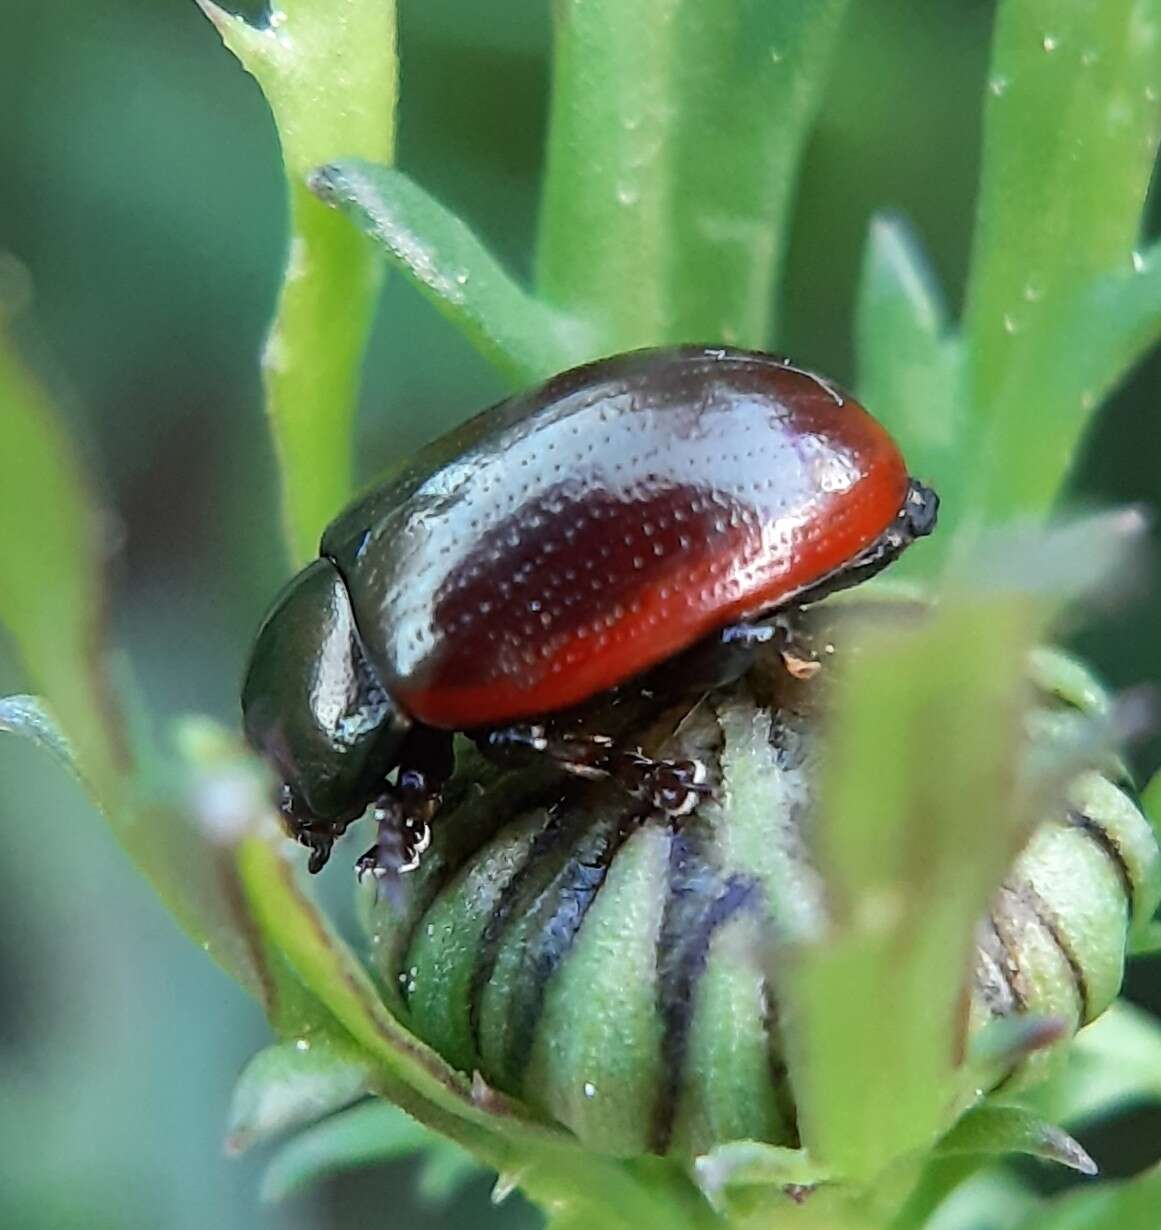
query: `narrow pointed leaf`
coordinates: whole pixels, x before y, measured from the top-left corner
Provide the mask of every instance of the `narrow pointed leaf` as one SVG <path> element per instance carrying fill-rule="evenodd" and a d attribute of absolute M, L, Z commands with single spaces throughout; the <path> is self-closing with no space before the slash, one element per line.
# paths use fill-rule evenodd
<path fill-rule="evenodd" d="M 1024 1109 L 1011 1106 L 984 1105 L 966 1113 L 938 1145 L 938 1152 L 943 1155 L 972 1154 L 1023 1154 L 1058 1163 L 1086 1175 L 1096 1175 L 1097 1167 L 1085 1150 L 1066 1132 Z"/>
<path fill-rule="evenodd" d="M 278 129 L 288 181 L 290 218 L 288 257 L 280 299 L 263 358 L 268 411 L 282 469 L 284 516 L 293 559 L 301 562 L 313 556 L 322 530 L 349 498 L 351 486 L 351 440 L 362 356 L 380 286 L 381 262 L 373 248 L 311 196 L 305 182 L 312 168 L 340 154 L 390 162 L 393 154 L 396 91 L 395 8 L 393 0 L 281 0 L 267 27 L 257 29 L 208 0 L 197 0 L 229 48 L 258 81 L 270 105 Z"/>
<path fill-rule="evenodd" d="M 292 1128 L 309 1124 L 366 1096 L 372 1088 L 372 1064 L 349 1045 L 341 1045 L 325 1035 L 288 1040 L 265 1048 L 252 1058 L 241 1074 L 233 1092 L 227 1126 L 227 1150 L 235 1154 Z"/>
<path fill-rule="evenodd" d="M 106 516 L 93 499 L 88 477 L 45 389 L 0 330 L 0 525 L 4 526 L 5 544 L 0 554 L 0 622 L 12 636 L 33 687 L 43 695 L 93 790 L 111 809 L 121 796 L 130 759 L 120 718 L 113 705 L 101 634 L 105 600 L 101 563 L 103 522 Z"/>
<path fill-rule="evenodd" d="M 554 51 L 549 132 L 538 253 L 537 293 L 561 311 L 580 317 L 599 330 L 599 349 L 608 353 L 672 340 L 669 286 L 671 190 L 669 180 L 679 87 L 672 74 L 677 18 L 687 0 L 645 0 L 628 6 L 621 0 L 562 0 L 554 6 Z"/>
<path fill-rule="evenodd" d="M 694 1160 L 694 1177 L 709 1203 L 718 1210 L 723 1208 L 723 1194 L 730 1188 L 756 1186 L 783 1188 L 787 1186 L 810 1186 L 826 1180 L 829 1176 L 824 1169 L 812 1161 L 803 1150 L 779 1147 L 756 1141 L 735 1141 L 721 1146 Z"/>
<path fill-rule="evenodd" d="M 1051 505 L 1099 396 L 1124 370 L 1124 339 L 1139 331 L 1140 322 L 1114 312 L 1099 318 L 1075 310 L 1078 296 L 1105 277 L 1131 273 L 1161 120 L 1161 0 L 1014 0 L 999 7 L 986 109 L 981 192 L 965 326 L 975 438 L 968 442 L 967 460 L 976 467 L 971 491 L 994 518 L 1018 510 L 1042 514 Z"/>
<path fill-rule="evenodd" d="M 402 172 L 365 162 L 349 160 L 322 167 L 311 176 L 311 188 L 322 201 L 337 207 L 383 248 L 391 262 L 496 366 L 518 384 L 534 382 L 596 354 L 585 330 L 538 302 L 506 273 L 463 221 L 443 207 Z"/>
<path fill-rule="evenodd" d="M 767 348 L 774 332 L 783 260 L 788 240 L 801 161 L 827 87 L 835 47 L 848 0 L 772 4 L 765 0 L 721 0 L 713 5 L 688 0 L 677 7 L 671 69 L 675 105 L 672 164 L 662 169 L 670 176 L 672 217 L 670 297 L 674 338 Z"/>
<path fill-rule="evenodd" d="M 36 696 L 14 695 L 0 698 L 0 731 L 23 736 L 49 752 L 53 758 L 82 784 L 86 785 L 82 769 L 71 744 L 42 700 Z"/>
<path fill-rule="evenodd" d="M 0 623 L 12 639 L 28 678 L 45 698 L 14 697 L 2 702 L 0 728 L 28 736 L 63 761 L 80 780 L 116 836 L 188 933 L 249 989 L 261 997 L 263 979 L 246 921 L 232 908 L 230 863 L 220 844 L 177 799 L 180 772 L 167 763 L 163 780 L 145 780 L 139 756 L 132 752 L 107 671 L 103 636 L 102 513 L 92 499 L 88 478 L 45 390 L 0 332 L 0 523 L 5 527 L 5 548 L 0 553 Z"/>
<path fill-rule="evenodd" d="M 631 6 L 613 0 L 565 0 L 556 6 L 552 103 L 539 243 L 538 286 L 546 300 L 596 326 L 606 352 L 678 340 L 768 345 L 799 164 L 825 85 L 845 0 L 776 6 L 756 0 L 728 0 L 709 6 L 697 0 L 652 0 Z"/>
<path fill-rule="evenodd" d="M 955 502 L 955 488 L 962 462 L 954 449 L 962 427 L 961 350 L 949 324 L 940 293 L 916 237 L 901 218 L 881 215 L 871 221 L 858 293 L 855 323 L 859 397 L 906 447 L 910 471 L 937 487 L 945 504 Z M 932 559 L 932 553 L 913 553 L 903 561 Z"/>

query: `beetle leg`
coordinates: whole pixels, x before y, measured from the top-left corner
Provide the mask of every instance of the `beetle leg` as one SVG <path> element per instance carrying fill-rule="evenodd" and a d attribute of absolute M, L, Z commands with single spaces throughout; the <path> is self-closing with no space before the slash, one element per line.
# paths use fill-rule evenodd
<path fill-rule="evenodd" d="M 756 619 L 739 621 L 718 630 L 657 670 L 658 686 L 668 692 L 689 693 L 727 686 L 745 675 L 753 665 L 755 657 L 766 647 L 777 643 L 788 670 L 797 677 L 813 673 L 817 666 L 794 652 L 794 646 L 798 639 L 793 610 L 784 610 Z M 799 667 L 808 668 L 799 675 Z"/>
<path fill-rule="evenodd" d="M 493 759 L 505 759 L 525 753 L 544 755 L 568 774 L 589 779 L 614 779 L 630 794 L 667 815 L 680 816 L 693 810 L 700 798 L 712 792 L 706 781 L 705 765 L 695 760 L 655 760 L 636 751 L 616 747 L 609 736 L 589 733 L 554 733 L 542 724 L 522 723 L 483 732 L 477 739 L 478 747 Z"/>
<path fill-rule="evenodd" d="M 431 840 L 431 823 L 442 801 L 443 790 L 455 766 L 451 733 L 417 725 L 409 733 L 402 752 L 397 781 L 387 787 L 371 812 L 377 824 L 376 842 L 355 864 L 360 877 L 369 872 L 378 877 L 401 875 L 416 869 Z"/>

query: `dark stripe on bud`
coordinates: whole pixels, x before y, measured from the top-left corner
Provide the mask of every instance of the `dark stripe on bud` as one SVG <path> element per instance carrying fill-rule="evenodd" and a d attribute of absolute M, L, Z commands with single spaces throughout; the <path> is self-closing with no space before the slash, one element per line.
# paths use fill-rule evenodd
<path fill-rule="evenodd" d="M 720 874 L 705 861 L 701 844 L 693 830 L 673 833 L 670 846 L 669 889 L 658 939 L 658 1007 L 662 1020 L 662 1077 L 654 1111 L 650 1150 L 663 1155 L 669 1148 L 685 1073 L 685 1062 L 690 1029 L 697 1000 L 697 984 L 704 973 L 714 932 L 743 909 L 759 905 L 758 883 L 752 878 L 734 875 L 715 892 L 714 881 L 720 882 Z"/>
<path fill-rule="evenodd" d="M 1106 855 L 1116 870 L 1121 881 L 1126 900 L 1129 916 L 1133 915 L 1136 897 L 1136 887 L 1131 870 L 1119 845 L 1108 830 L 1095 818 L 1077 810 L 1071 810 L 1068 814 L 1069 823 L 1083 831 Z"/>

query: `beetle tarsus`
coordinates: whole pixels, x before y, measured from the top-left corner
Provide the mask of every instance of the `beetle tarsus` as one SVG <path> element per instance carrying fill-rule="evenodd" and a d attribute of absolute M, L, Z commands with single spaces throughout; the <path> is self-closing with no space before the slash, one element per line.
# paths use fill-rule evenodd
<path fill-rule="evenodd" d="M 385 796 L 375 807 L 373 816 L 377 823 L 376 842 L 356 861 L 356 872 L 360 880 L 369 873 L 379 880 L 405 874 L 418 868 L 423 854 L 431 844 L 431 828 L 426 820 L 406 814 L 397 796 Z"/>
<path fill-rule="evenodd" d="M 692 811 L 700 800 L 713 792 L 706 782 L 706 767 L 697 760 L 670 761 L 653 759 L 636 750 L 618 748 L 609 736 L 591 733 L 552 734 L 543 724 L 526 722 L 486 732 L 476 740 L 482 750 L 493 758 L 508 759 L 521 753 L 546 756 L 562 770 L 570 775 L 594 780 L 613 779 L 629 794 L 647 803 L 651 808 L 673 817 L 685 815 Z"/>
<path fill-rule="evenodd" d="M 317 839 L 303 842 L 309 848 L 308 871 L 312 874 L 317 874 L 328 862 L 334 843 L 328 839 Z"/>
<path fill-rule="evenodd" d="M 702 799 L 712 794 L 712 789 L 706 782 L 706 767 L 700 760 L 683 760 L 675 761 L 653 760 L 638 753 L 621 752 L 612 774 L 630 794 L 648 803 L 650 807 L 671 818 L 677 818 L 691 813 Z"/>

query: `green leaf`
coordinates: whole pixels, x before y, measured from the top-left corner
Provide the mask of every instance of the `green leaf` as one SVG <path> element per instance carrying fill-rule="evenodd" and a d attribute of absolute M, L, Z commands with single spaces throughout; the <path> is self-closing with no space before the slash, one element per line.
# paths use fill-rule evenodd
<path fill-rule="evenodd" d="M 1038 1208 L 1019 1224 L 1020 1230 L 1138 1230 L 1156 1230 L 1161 1199 L 1161 1168 L 1155 1167 L 1132 1179 L 1116 1183 L 1105 1183 L 1065 1195 Z"/>
<path fill-rule="evenodd" d="M 720 1211 L 724 1208 L 723 1195 L 731 1187 L 766 1186 L 781 1188 L 789 1186 L 812 1186 L 829 1178 L 825 1170 L 813 1162 L 803 1150 L 779 1147 L 756 1141 L 733 1141 L 697 1158 L 694 1163 L 694 1177 L 709 1203 Z"/>
<path fill-rule="evenodd" d="M 309 1124 L 366 1096 L 371 1091 L 372 1065 L 352 1048 L 324 1035 L 293 1039 L 264 1048 L 249 1061 L 234 1088 L 228 1119 L 226 1150 L 235 1154 L 290 1129 Z"/>
<path fill-rule="evenodd" d="M 243 839 L 238 854 L 243 889 L 261 935 L 285 960 L 326 1011 L 376 1063 L 375 1087 L 431 1126 L 479 1152 L 499 1169 L 506 1156 L 506 1145 L 525 1137 L 548 1148 L 564 1140 L 563 1134 L 533 1122 L 521 1107 L 478 1082 L 474 1084 L 413 1035 L 389 1012 L 363 966 L 327 920 L 299 888 L 289 862 L 270 843 L 255 835 Z M 509 1140 L 499 1139 L 500 1129 L 507 1129 Z"/>
<path fill-rule="evenodd" d="M 87 787 L 82 768 L 68 739 L 39 697 L 25 695 L 15 695 L 0 698 L 0 731 L 23 736 L 43 748 L 83 786 Z"/>
<path fill-rule="evenodd" d="M 972 507 L 996 520 L 1015 511 L 1044 513 L 1054 499 L 1099 396 L 1118 378 L 1142 342 L 1141 319 L 1101 287 L 1133 284 L 1134 257 L 1161 119 L 1161 0 L 1007 0 L 999 9 L 985 113 L 982 179 L 965 324 L 973 431 L 963 453 L 973 470 L 968 489 Z"/>
<path fill-rule="evenodd" d="M 160 781 L 146 781 L 141 773 L 142 757 L 130 751 L 122 717 L 111 693 L 101 632 L 104 602 L 99 539 L 100 514 L 92 502 L 87 478 L 43 388 L 0 334 L 0 522 L 5 528 L 5 548 L 0 554 L 0 620 L 10 632 L 30 681 L 46 698 L 15 697 L 3 702 L 0 727 L 33 738 L 77 775 L 117 837 L 189 934 L 256 995 L 262 996 L 264 980 L 247 921 L 236 911 L 227 843 L 219 833 L 200 825 L 193 809 L 183 808 L 181 770 L 169 762 Z M 250 820 L 266 808 L 251 773 L 250 786 L 233 793 Z"/>
<path fill-rule="evenodd" d="M 553 8 L 555 32 L 551 106 L 539 242 L 537 283 L 540 295 L 558 309 L 587 321 L 598 333 L 598 349 L 607 353 L 671 341 L 668 265 L 672 248 L 668 172 L 677 106 L 671 66 L 676 35 L 675 21 L 686 0 L 644 0 L 632 5 L 619 0 L 561 0 Z"/>
<path fill-rule="evenodd" d="M 285 521 L 293 559 L 301 563 L 315 554 L 321 531 L 348 500 L 351 488 L 351 440 L 362 356 L 380 286 L 382 265 L 372 247 L 313 198 L 305 183 L 311 169 L 341 154 L 388 164 L 393 156 L 396 91 L 395 10 L 393 0 L 281 0 L 267 27 L 257 29 L 208 0 L 197 0 L 228 46 L 263 89 L 277 124 L 289 186 L 290 236 L 286 269 L 280 300 L 263 356 L 268 410 L 281 464 Z"/>
<path fill-rule="evenodd" d="M 668 300 L 673 338 L 757 347 L 769 346 L 774 329 L 781 272 L 791 224 L 802 158 L 827 86 L 833 54 L 848 0 L 814 0 L 808 3 L 770 3 L 766 0 L 723 0 L 711 5 L 689 0 L 676 6 L 670 74 L 674 109 L 671 165 L 665 165 L 663 152 L 644 172 L 669 176 L 672 219 Z"/>
<path fill-rule="evenodd" d="M 1063 1130 L 1020 1107 L 985 1104 L 966 1113 L 938 1144 L 937 1151 L 943 1155 L 1005 1154 L 1019 1153 L 1058 1163 L 1086 1175 L 1096 1175 L 1097 1167 L 1085 1150 Z"/>
<path fill-rule="evenodd" d="M 822 94 L 846 0 L 818 0 L 810 4 L 770 4 L 757 0 L 726 0 L 710 6 L 695 0 L 650 0 L 629 6 L 616 0 L 564 0 L 556 5 L 552 103 L 538 255 L 538 287 L 548 302 L 593 324 L 605 352 L 678 340 L 766 345 L 801 158 Z"/>
<path fill-rule="evenodd" d="M 313 191 L 326 203 L 337 207 L 385 249 L 390 260 L 482 353 L 517 384 L 533 383 L 596 354 L 585 330 L 535 300 L 510 277 L 465 224 L 401 172 L 362 161 L 346 160 L 316 170 L 310 181 Z"/>
<path fill-rule="evenodd" d="M 381 1101 L 370 1101 L 339 1114 L 303 1132 L 281 1149 L 266 1171 L 261 1190 L 262 1199 L 268 1202 L 280 1201 L 321 1179 L 343 1171 L 364 1167 L 428 1151 L 452 1157 L 461 1167 L 460 1174 L 465 1178 L 475 1169 L 458 1147 L 433 1133 L 392 1105 Z"/>
<path fill-rule="evenodd" d="M 993 542 L 976 565 L 961 560 L 954 589 L 942 594 L 931 615 L 909 627 L 874 625 L 876 608 L 867 607 L 867 625 L 832 686 L 826 765 L 814 843 L 832 919 L 824 935 L 780 952 L 772 968 L 785 1002 L 797 1005 L 785 1022 L 791 1080 L 797 1094 L 803 1147 L 845 1179 L 869 1179 L 893 1159 L 926 1147 L 946 1128 L 956 1078 L 953 1039 L 964 1036 L 964 985 L 976 928 L 1005 872 L 1047 805 L 1062 805 L 1062 780 L 1021 771 L 1024 700 L 1012 681 L 1019 679 L 1030 648 L 1063 597 L 1104 578 L 1077 572 L 1077 563 L 1123 554 L 1116 517 L 1097 519 L 1041 537 Z"/>
<path fill-rule="evenodd" d="M 902 218 L 880 215 L 871 221 L 859 286 L 855 323 L 859 397 L 905 447 L 911 473 L 934 482 L 945 503 L 955 503 L 954 489 L 962 464 L 954 449 L 962 428 L 961 349 L 950 325 L 933 275 L 915 237 Z M 904 559 L 934 558 L 920 551 Z"/>
<path fill-rule="evenodd" d="M 131 760 L 122 725 L 112 701 L 101 636 L 105 597 L 100 561 L 103 514 L 95 504 L 85 472 L 44 388 L 22 361 L 11 343 L 0 331 L 0 521 L 6 538 L 0 556 L 0 621 L 11 633 L 33 687 L 42 694 L 72 747 L 81 772 L 103 804 L 112 811 L 121 798 Z"/>

